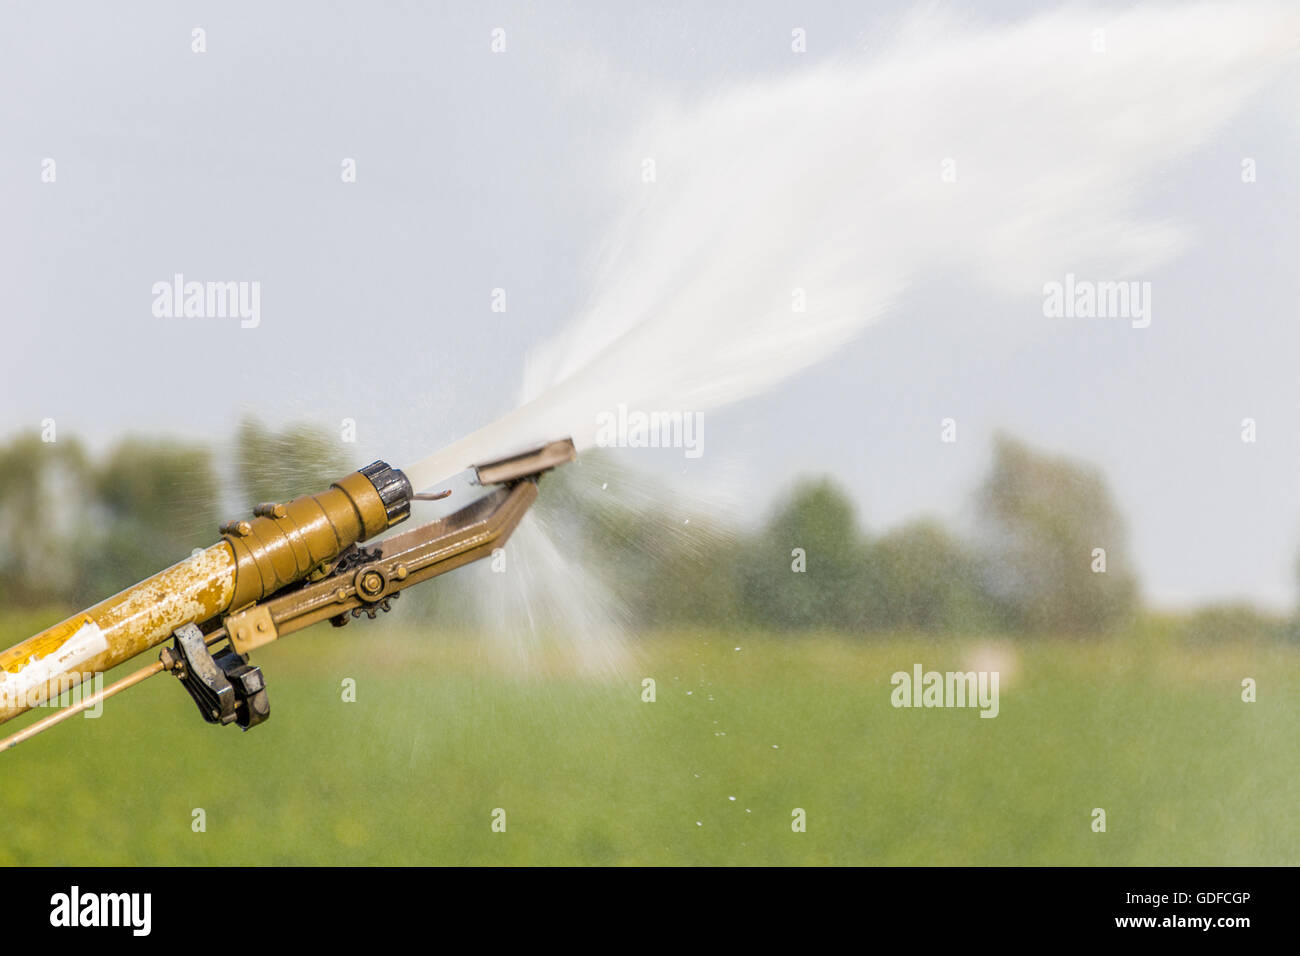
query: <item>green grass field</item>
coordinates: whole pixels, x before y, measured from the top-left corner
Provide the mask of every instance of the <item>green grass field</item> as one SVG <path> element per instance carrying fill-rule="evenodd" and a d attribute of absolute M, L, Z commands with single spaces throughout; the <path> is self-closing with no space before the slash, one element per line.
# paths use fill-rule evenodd
<path fill-rule="evenodd" d="M 620 675 L 583 677 L 552 649 L 537 655 L 537 676 L 504 668 L 481 640 L 416 631 L 395 619 L 296 634 L 256 656 L 269 680 L 274 717 L 250 733 L 204 724 L 176 680 L 160 676 L 107 703 L 100 720 L 77 718 L 0 757 L 0 864 L 38 864 L 1294 864 L 1300 862 L 1300 823 L 1295 812 L 1300 766 L 1300 651 L 1276 645 L 1175 646 L 1150 631 L 1098 643 L 859 640 L 724 633 L 659 635 L 636 642 Z M 889 675 L 916 662 L 938 670 L 1001 669 L 1000 716 L 982 720 L 976 710 L 894 709 Z M 4 647 L 27 635 L 43 618 L 0 623 Z M 1258 702 L 1241 702 L 1241 678 L 1258 680 Z M 657 701 L 641 701 L 643 677 L 657 680 Z M 1095 806 L 1107 812 L 1107 833 L 1090 829 Z M 806 811 L 806 833 L 791 832 L 792 809 Z M 342 680 L 356 679 L 357 702 L 342 701 Z M 491 831 L 493 809 L 506 810 L 506 832 Z M 206 812 L 206 832 L 191 829 L 195 807 Z"/>

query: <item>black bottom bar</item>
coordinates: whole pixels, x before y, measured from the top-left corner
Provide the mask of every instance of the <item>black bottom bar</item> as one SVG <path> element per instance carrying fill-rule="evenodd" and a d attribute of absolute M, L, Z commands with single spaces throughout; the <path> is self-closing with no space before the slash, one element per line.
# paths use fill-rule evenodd
<path fill-rule="evenodd" d="M 511 928 L 560 940 L 625 926 L 629 933 L 658 935 L 680 925 L 694 943 L 712 935 L 733 941 L 781 927 L 820 938 L 838 926 L 867 941 L 887 929 L 929 943 L 946 940 L 993 944 L 1050 939 L 1130 938 L 1140 943 L 1202 939 L 1225 945 L 1286 932 L 1295 917 L 1293 869 L 949 869 L 785 870 L 550 872 L 483 870 L 456 873 L 411 869 L 99 869 L 13 869 L 4 871 L 7 943 L 33 936 L 89 943 L 117 938 L 129 946 L 146 939 L 182 942 L 211 935 L 330 943 L 398 934 L 431 940 L 450 930 L 487 933 L 495 942 Z"/>

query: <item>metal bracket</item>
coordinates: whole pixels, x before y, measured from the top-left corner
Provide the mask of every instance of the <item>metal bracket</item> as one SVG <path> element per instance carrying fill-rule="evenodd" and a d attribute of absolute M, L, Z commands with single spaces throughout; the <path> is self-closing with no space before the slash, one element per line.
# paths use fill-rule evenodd
<path fill-rule="evenodd" d="M 229 646 L 213 655 L 208 649 L 205 637 L 197 625 L 190 623 L 174 631 L 174 644 L 160 653 L 160 660 L 165 668 L 175 674 L 192 697 L 205 721 L 223 725 L 235 722 L 245 731 L 269 718 L 270 711 L 265 682 L 261 670 Z"/>
<path fill-rule="evenodd" d="M 256 604 L 239 613 L 227 616 L 222 623 L 237 654 L 246 656 L 249 652 L 274 640 L 279 636 L 270 610 L 265 604 Z"/>

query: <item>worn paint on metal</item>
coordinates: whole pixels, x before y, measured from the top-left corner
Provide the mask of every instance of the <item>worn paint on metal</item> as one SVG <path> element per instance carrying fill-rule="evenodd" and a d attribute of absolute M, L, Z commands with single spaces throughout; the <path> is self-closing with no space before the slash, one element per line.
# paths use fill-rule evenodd
<path fill-rule="evenodd" d="M 234 595 L 235 560 L 230 546 L 223 541 L 1 653 L 0 671 L 11 688 L 21 689 L 24 699 L 0 698 L 0 723 L 26 711 L 34 702 L 45 699 L 44 685 L 58 686 L 61 691 L 76 685 L 87 673 L 103 672 L 166 640 L 175 629 L 185 624 L 203 622 L 227 610 Z M 63 650 L 89 623 L 93 624 L 100 639 L 89 656 L 80 656 L 83 646 Z"/>
<path fill-rule="evenodd" d="M 22 644 L 0 653 L 0 687 L 8 675 L 17 675 L 26 668 L 31 661 L 48 659 L 53 655 L 57 655 L 63 646 L 89 624 L 93 626 L 94 622 L 88 615 L 80 614 L 58 624 L 35 636 Z"/>
<path fill-rule="evenodd" d="M 79 669 L 95 657 L 109 649 L 99 625 L 88 614 L 81 614 L 50 629 L 29 643 L 27 659 L 19 658 L 11 651 L 0 657 L 0 706 L 30 706 L 60 692 L 65 686 L 58 683 L 59 676 Z"/>

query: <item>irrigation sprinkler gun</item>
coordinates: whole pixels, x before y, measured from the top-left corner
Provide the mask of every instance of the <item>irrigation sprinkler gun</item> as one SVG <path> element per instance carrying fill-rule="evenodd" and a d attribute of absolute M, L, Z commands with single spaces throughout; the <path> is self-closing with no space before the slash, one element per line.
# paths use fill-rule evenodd
<path fill-rule="evenodd" d="M 535 499 L 541 474 L 575 459 L 574 444 L 568 439 L 472 468 L 476 482 L 491 491 L 445 517 L 366 546 L 365 542 L 409 518 L 413 501 L 440 499 L 450 493 L 416 494 L 404 473 L 379 460 L 333 483 L 326 491 L 280 503 L 258 504 L 252 517 L 223 524 L 221 542 L 0 653 L 0 724 L 73 688 L 92 673 L 101 673 L 170 639 L 157 661 L 0 741 L 3 751 L 155 674 L 168 671 L 178 678 L 208 722 L 251 729 L 269 718 L 270 708 L 264 675 L 249 659 L 251 650 L 326 619 L 338 627 L 363 614 L 373 620 L 406 588 L 487 556 L 506 541 Z"/>

